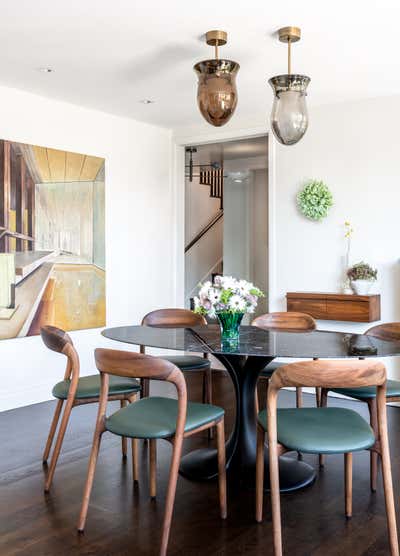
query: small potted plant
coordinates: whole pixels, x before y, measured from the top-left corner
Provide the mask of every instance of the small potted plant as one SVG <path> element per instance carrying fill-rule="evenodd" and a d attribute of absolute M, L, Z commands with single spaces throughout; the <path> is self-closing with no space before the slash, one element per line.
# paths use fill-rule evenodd
<path fill-rule="evenodd" d="M 263 292 L 251 283 L 245 280 L 238 280 L 230 276 L 216 276 L 213 283 L 208 281 L 200 285 L 199 296 L 194 298 L 195 306 L 194 312 L 206 315 L 212 318 L 218 318 L 221 330 L 221 339 L 223 343 L 233 346 L 238 343 L 240 325 L 245 313 L 254 313 L 259 298 L 264 296 Z"/>
<path fill-rule="evenodd" d="M 368 263 L 361 262 L 354 265 L 348 269 L 347 274 L 351 284 L 351 286 L 355 294 L 360 295 L 367 295 L 369 292 L 373 284 L 377 279 L 377 270 L 372 268 Z"/>

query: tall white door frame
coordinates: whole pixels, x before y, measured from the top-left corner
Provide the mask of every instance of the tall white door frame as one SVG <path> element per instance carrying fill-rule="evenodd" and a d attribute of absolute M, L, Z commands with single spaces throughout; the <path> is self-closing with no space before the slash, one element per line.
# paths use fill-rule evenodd
<path fill-rule="evenodd" d="M 173 157 L 172 172 L 173 194 L 174 201 L 172 218 L 173 226 L 174 263 L 175 273 L 173 278 L 174 282 L 173 286 L 176 307 L 184 307 L 184 284 L 185 268 L 184 258 L 185 236 L 185 178 L 184 174 L 185 156 L 185 147 L 192 145 L 198 146 L 211 143 L 254 138 L 267 135 L 268 139 L 268 261 L 268 298 L 267 303 L 269 311 L 278 310 L 275 306 L 276 278 L 276 212 L 275 208 L 276 202 L 275 161 L 276 145 L 272 135 L 266 128 L 255 128 L 227 131 L 216 130 L 209 134 L 175 138 L 173 142 Z"/>

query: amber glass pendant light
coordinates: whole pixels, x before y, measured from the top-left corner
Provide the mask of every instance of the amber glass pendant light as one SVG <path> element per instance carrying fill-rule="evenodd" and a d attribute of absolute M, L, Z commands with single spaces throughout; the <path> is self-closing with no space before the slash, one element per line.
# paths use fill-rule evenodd
<path fill-rule="evenodd" d="M 275 94 L 271 117 L 271 125 L 274 135 L 278 141 L 284 145 L 292 145 L 297 143 L 304 135 L 308 126 L 308 114 L 306 102 L 307 88 L 310 82 L 310 78 L 304 75 L 296 74 L 292 74 L 291 69 L 291 44 L 300 40 L 301 36 L 301 30 L 297 27 L 285 27 L 278 31 L 280 41 L 288 44 L 288 73 L 272 77 L 269 82 Z"/>
<path fill-rule="evenodd" d="M 197 99 L 199 108 L 201 113 L 208 123 L 218 127 L 227 123 L 234 113 L 238 100 L 236 84 L 236 76 L 240 67 L 239 64 L 233 61 L 219 58 L 218 47 L 227 44 L 227 33 L 223 31 L 215 30 L 206 33 L 206 41 L 208 45 L 215 47 L 215 58 L 199 62 L 193 67 L 198 77 L 198 88 Z"/>

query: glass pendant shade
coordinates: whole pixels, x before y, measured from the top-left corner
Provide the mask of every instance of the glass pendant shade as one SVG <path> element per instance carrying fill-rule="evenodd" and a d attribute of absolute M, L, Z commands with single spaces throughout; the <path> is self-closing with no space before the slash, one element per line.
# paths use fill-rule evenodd
<path fill-rule="evenodd" d="M 271 117 L 271 127 L 275 137 L 282 145 L 292 145 L 298 142 L 304 135 L 308 127 L 308 114 L 306 102 L 307 88 L 310 82 L 310 78 L 303 75 L 288 74 L 273 77 L 268 81 L 274 92 L 274 99 Z"/>
<path fill-rule="evenodd" d="M 236 84 L 236 76 L 240 67 L 239 64 L 233 61 L 222 59 L 213 59 L 200 62 L 193 67 L 198 77 L 198 88 L 197 99 L 199 108 L 201 113 L 208 123 L 219 128 L 228 122 L 232 116 L 237 105 L 238 98 Z"/>

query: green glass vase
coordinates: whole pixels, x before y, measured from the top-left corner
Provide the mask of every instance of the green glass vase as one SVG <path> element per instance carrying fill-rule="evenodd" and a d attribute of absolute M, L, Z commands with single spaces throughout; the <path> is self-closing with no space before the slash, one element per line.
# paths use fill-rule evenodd
<path fill-rule="evenodd" d="M 244 314 L 245 313 L 237 312 L 233 313 L 229 312 L 217 312 L 217 317 L 219 321 L 221 332 L 221 338 L 222 344 L 230 346 L 238 346 L 239 340 L 240 327 Z"/>

